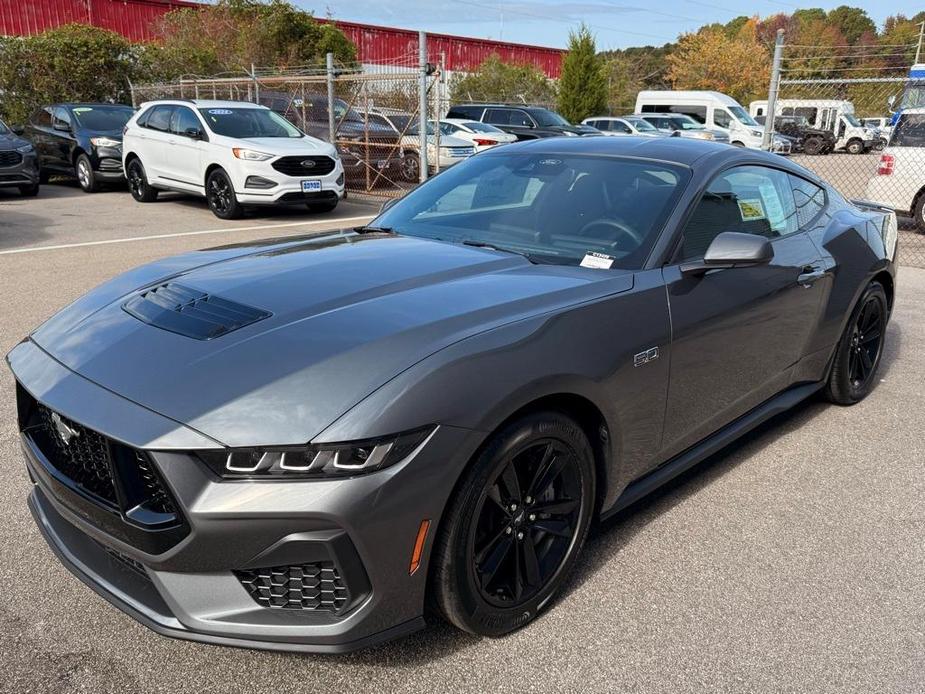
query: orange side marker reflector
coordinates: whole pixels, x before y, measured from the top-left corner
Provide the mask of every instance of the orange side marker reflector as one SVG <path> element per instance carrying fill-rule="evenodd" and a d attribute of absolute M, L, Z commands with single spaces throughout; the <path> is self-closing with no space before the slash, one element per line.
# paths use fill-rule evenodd
<path fill-rule="evenodd" d="M 418 569 L 420 565 L 424 546 L 430 524 L 430 520 L 426 519 L 421 522 L 416 538 L 411 559 L 409 570 L 409 575 L 413 575 Z"/>

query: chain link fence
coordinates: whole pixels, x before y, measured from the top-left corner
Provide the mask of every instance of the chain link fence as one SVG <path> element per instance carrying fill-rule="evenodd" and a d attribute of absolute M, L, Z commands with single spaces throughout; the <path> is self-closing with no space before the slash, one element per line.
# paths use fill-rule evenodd
<path fill-rule="evenodd" d="M 337 65 L 330 58 L 327 65 L 300 66 L 286 70 L 253 68 L 249 72 L 204 76 L 191 76 L 167 83 L 132 85 L 133 106 L 155 99 L 173 98 L 245 101 L 264 105 L 286 118 L 306 133 L 336 145 L 344 167 L 348 194 L 387 198 L 400 196 L 430 174 L 436 173 L 453 156 L 440 143 L 439 117 L 446 108 L 446 82 L 439 64 L 420 65 L 419 54 L 410 54 L 405 58 L 385 63 L 357 65 Z M 420 126 L 422 105 L 428 122 L 426 138 L 422 138 Z"/>
<path fill-rule="evenodd" d="M 773 126 L 775 132 L 791 139 L 794 161 L 811 170 L 833 185 L 848 199 L 876 202 L 895 210 L 899 218 L 901 232 L 900 260 L 903 264 L 925 268 L 925 99 L 925 73 L 920 78 L 912 68 L 917 46 L 852 46 L 834 47 L 794 46 L 785 44 L 783 48 Z M 763 125 L 770 116 L 767 99 L 749 104 L 750 113 Z"/>

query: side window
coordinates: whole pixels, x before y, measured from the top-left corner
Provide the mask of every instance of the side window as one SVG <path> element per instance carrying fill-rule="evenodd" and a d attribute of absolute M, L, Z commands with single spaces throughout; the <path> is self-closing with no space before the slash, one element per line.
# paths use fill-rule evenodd
<path fill-rule="evenodd" d="M 585 124 L 589 126 L 603 131 L 609 129 L 607 121 L 589 120 Z"/>
<path fill-rule="evenodd" d="M 706 122 L 707 110 L 705 106 L 675 105 L 670 107 L 669 111 L 672 113 L 684 114 L 689 116 L 701 124 L 705 124 Z"/>
<path fill-rule="evenodd" d="M 621 121 L 611 121 L 611 130 L 622 133 L 628 134 L 632 133 L 632 129 L 625 123 Z"/>
<path fill-rule="evenodd" d="M 52 123 L 52 111 L 51 107 L 46 107 L 36 112 L 33 116 L 32 121 L 37 127 L 51 127 Z"/>
<path fill-rule="evenodd" d="M 747 233 L 773 239 L 795 233 L 799 228 L 790 178 L 785 172 L 759 166 L 744 166 L 731 169 L 719 175 L 711 182 L 694 211 L 684 230 L 681 254 L 683 261 L 702 257 L 714 239 L 721 233 L 728 231 Z"/>
<path fill-rule="evenodd" d="M 796 176 L 790 176 L 793 192 L 798 227 L 802 229 L 808 226 L 819 213 L 825 208 L 826 202 L 825 191 L 817 185 Z"/>
<path fill-rule="evenodd" d="M 171 122 L 170 131 L 175 134 L 184 135 L 188 129 L 196 129 L 202 131 L 201 123 L 191 109 L 184 107 L 179 107 L 175 109 Z"/>
<path fill-rule="evenodd" d="M 533 121 L 527 113 L 519 110 L 514 110 L 510 112 L 510 125 L 526 127 L 533 127 Z"/>
<path fill-rule="evenodd" d="M 146 127 L 153 130 L 164 132 L 168 132 L 173 110 L 173 106 L 156 106 L 148 117 L 146 123 Z"/>
<path fill-rule="evenodd" d="M 63 127 L 67 129 L 71 129 L 71 120 L 70 115 L 66 109 L 59 107 L 55 107 L 53 114 L 53 127 Z"/>
<path fill-rule="evenodd" d="M 507 125 L 511 124 L 511 112 L 504 109 L 488 109 L 485 115 L 484 122 L 499 125 Z"/>
<path fill-rule="evenodd" d="M 440 128 L 441 134 L 451 136 L 460 129 L 456 126 L 449 123 L 441 123 Z"/>
<path fill-rule="evenodd" d="M 719 108 L 715 108 L 713 114 L 713 122 L 718 127 L 728 129 L 731 123 L 731 116 L 725 109 Z"/>
<path fill-rule="evenodd" d="M 909 113 L 903 113 L 900 118 L 893 132 L 890 142 L 890 146 L 911 147 L 922 147 L 925 143 L 925 114 Z"/>

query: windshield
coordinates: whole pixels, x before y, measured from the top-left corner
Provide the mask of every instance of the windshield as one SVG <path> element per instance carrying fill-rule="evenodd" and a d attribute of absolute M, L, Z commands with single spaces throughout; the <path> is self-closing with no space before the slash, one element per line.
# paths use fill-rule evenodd
<path fill-rule="evenodd" d="M 111 131 L 122 130 L 134 113 L 134 109 L 126 106 L 75 106 L 71 110 L 79 126 L 89 130 L 102 131 Z"/>
<path fill-rule="evenodd" d="M 6 135 L 10 133 L 11 132 L 10 130 L 2 120 L 0 120 L 0 135 Z"/>
<path fill-rule="evenodd" d="M 640 132 L 654 132 L 658 130 L 655 127 L 645 120 L 641 119 L 627 118 L 626 121 L 631 124 L 634 128 Z"/>
<path fill-rule="evenodd" d="M 245 138 L 299 138 L 303 136 L 299 130 L 283 117 L 269 110 L 261 108 L 237 108 L 218 107 L 199 109 L 212 131 L 219 135 L 240 139 Z"/>
<path fill-rule="evenodd" d="M 857 117 L 852 113 L 842 113 L 843 117 L 851 126 L 860 128 L 861 124 Z"/>
<path fill-rule="evenodd" d="M 742 106 L 730 106 L 728 109 L 736 119 L 746 126 L 757 126 L 758 124 L 745 110 Z"/>
<path fill-rule="evenodd" d="M 661 162 L 609 157 L 490 152 L 464 161 L 421 185 L 370 224 L 410 236 L 462 243 L 484 244 L 525 255 L 535 262 L 578 265 L 589 251 L 613 257 L 613 267 L 632 268 L 641 267 L 688 176 L 686 169 Z"/>
<path fill-rule="evenodd" d="M 681 130 L 705 130 L 704 126 L 691 118 L 686 116 L 672 116 L 670 119 L 675 128 Z"/>
<path fill-rule="evenodd" d="M 531 109 L 528 113 L 532 116 L 539 126 L 547 127 L 556 126 L 570 126 L 570 123 L 559 114 L 545 109 Z"/>

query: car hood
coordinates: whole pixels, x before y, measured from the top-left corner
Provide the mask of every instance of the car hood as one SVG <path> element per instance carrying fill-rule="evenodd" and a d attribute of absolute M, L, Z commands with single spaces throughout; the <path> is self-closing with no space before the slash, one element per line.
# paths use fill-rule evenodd
<path fill-rule="evenodd" d="M 311 137 L 294 138 L 282 137 L 255 137 L 251 138 L 234 139 L 228 138 L 224 140 L 231 146 L 251 146 L 257 149 L 278 155 L 330 154 L 332 150 L 332 145 L 319 139 Z"/>
<path fill-rule="evenodd" d="M 509 322 L 631 288 L 633 273 L 603 272 L 576 267 L 532 265 L 523 258 L 501 252 L 415 238 L 346 232 L 262 247 L 253 246 L 204 254 L 199 265 L 194 254 L 149 265 L 99 288 L 53 317 L 32 335 L 32 340 L 61 363 L 97 384 L 233 447 L 308 442 L 363 398 L 406 369 L 451 344 Z M 254 309 L 266 317 L 212 339 L 195 339 L 147 323 L 132 315 L 123 307 L 148 289 L 165 283 Z"/>
<path fill-rule="evenodd" d="M 11 132 L 7 134 L 0 134 L 0 149 L 8 150 L 24 146 L 30 144 L 28 141 Z"/>

